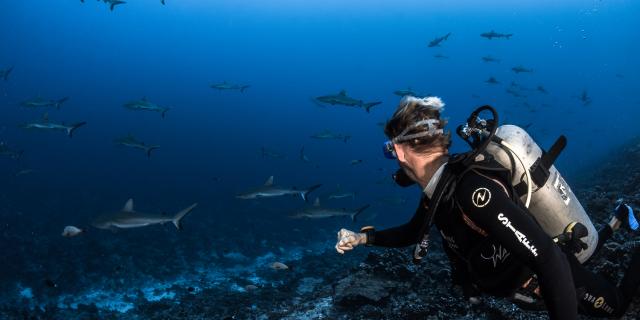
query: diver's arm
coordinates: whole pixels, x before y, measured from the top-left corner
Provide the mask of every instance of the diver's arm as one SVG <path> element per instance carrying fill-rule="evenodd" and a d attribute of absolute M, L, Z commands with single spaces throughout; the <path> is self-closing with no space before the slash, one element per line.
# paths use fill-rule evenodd
<path fill-rule="evenodd" d="M 366 244 L 376 246 L 394 248 L 404 247 L 415 244 L 419 241 L 419 236 L 420 230 L 424 224 L 426 215 L 426 213 L 422 203 L 422 198 L 414 215 L 409 222 L 402 225 L 378 231 L 374 231 L 372 239 L 367 239 Z"/>
<path fill-rule="evenodd" d="M 541 290 L 550 319 L 577 319 L 577 303 L 576 294 L 568 261 L 560 249 L 529 214 L 512 201 L 501 183 L 471 171 L 460 182 L 456 191 L 456 198 L 460 207 L 470 220 L 500 242 L 505 248 L 534 270 L 537 275 Z"/>

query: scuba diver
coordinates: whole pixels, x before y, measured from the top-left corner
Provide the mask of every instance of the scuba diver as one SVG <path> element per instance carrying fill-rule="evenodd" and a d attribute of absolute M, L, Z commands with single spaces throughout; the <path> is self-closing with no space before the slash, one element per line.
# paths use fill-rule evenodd
<path fill-rule="evenodd" d="M 631 231 L 639 228 L 631 206 L 619 199 L 610 222 L 597 232 L 579 202 L 552 164 L 567 142 L 563 136 L 546 152 L 542 151 L 522 128 L 510 125 L 498 126 L 498 114 L 489 106 L 484 106 L 473 112 L 465 124 L 457 128 L 457 132 L 473 149 L 463 154 L 448 154 L 452 134 L 443 130 L 447 122 L 439 117 L 445 103 L 438 97 L 418 98 L 406 95 L 386 125 L 385 134 L 390 140 L 384 143 L 385 157 L 397 160 L 400 168 L 393 177 L 400 186 L 419 185 L 423 194 L 415 214 L 407 224 L 378 231 L 371 227 L 364 227 L 358 232 L 342 229 L 338 233 L 337 250 L 341 255 L 359 245 L 395 248 L 416 245 L 412 256 L 417 264 L 426 254 L 429 243 L 429 231 L 434 224 L 441 236 L 444 250 L 450 262 L 452 283 L 460 287 L 470 303 L 477 304 L 481 293 L 510 299 L 523 309 L 547 310 L 550 319 L 576 319 L 578 312 L 588 316 L 619 317 L 624 314 L 640 283 L 640 248 L 633 250 L 630 265 L 618 287 L 584 267 L 589 259 L 620 226 Z M 491 111 L 493 119 L 482 120 L 478 115 L 484 111 Z"/>

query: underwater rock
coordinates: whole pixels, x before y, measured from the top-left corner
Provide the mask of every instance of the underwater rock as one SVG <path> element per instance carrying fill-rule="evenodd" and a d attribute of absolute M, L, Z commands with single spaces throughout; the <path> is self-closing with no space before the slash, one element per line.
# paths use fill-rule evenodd
<path fill-rule="evenodd" d="M 389 289 L 393 287 L 394 283 L 375 278 L 372 278 L 364 272 L 359 272 L 342 279 L 335 285 L 335 293 L 334 300 L 336 304 L 344 307 L 348 307 L 352 308 L 368 304 L 379 305 L 386 303 L 390 294 Z"/>

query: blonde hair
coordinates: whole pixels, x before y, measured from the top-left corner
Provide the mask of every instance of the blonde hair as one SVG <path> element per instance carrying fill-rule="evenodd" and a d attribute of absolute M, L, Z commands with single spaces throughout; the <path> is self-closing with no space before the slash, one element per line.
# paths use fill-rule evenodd
<path fill-rule="evenodd" d="M 405 136 L 411 135 L 415 135 L 428 130 L 433 130 L 433 134 L 429 134 L 404 141 L 395 143 L 407 144 L 415 151 L 421 153 L 427 153 L 431 150 L 440 148 L 444 149 L 448 149 L 451 144 L 451 133 L 443 130 L 448 121 L 440 118 L 440 112 L 444 110 L 445 103 L 438 97 L 429 97 L 419 98 L 411 96 L 405 96 L 400 102 L 396 110 L 392 116 L 387 122 L 384 131 L 386 136 L 391 140 L 398 137 L 401 133 Z M 402 133 L 416 123 L 430 119 L 435 120 L 428 122 L 435 127 L 427 126 L 419 126 L 412 128 L 407 132 Z"/>

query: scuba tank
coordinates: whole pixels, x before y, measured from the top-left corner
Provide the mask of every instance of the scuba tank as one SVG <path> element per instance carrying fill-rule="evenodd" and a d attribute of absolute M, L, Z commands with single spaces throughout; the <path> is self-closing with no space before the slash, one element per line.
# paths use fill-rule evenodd
<path fill-rule="evenodd" d="M 525 206 L 547 234 L 552 237 L 562 235 L 566 228 L 573 223 L 578 222 L 586 227 L 587 235 L 581 239 L 587 245 L 586 249 L 575 254 L 581 263 L 586 261 L 593 253 L 598 241 L 598 234 L 593 224 L 582 206 L 553 163 L 566 144 L 566 138 L 561 135 L 547 153 L 541 149 L 529 134 L 523 129 L 514 125 L 506 125 L 498 126 L 498 116 L 496 110 L 489 106 L 484 106 L 475 110 L 468 119 L 467 123 L 458 127 L 457 132 L 473 149 L 467 158 L 469 163 L 480 162 L 488 155 L 501 165 L 511 171 L 512 185 Z M 477 116 L 483 111 L 490 111 L 493 115 L 493 119 L 484 120 Z"/>

